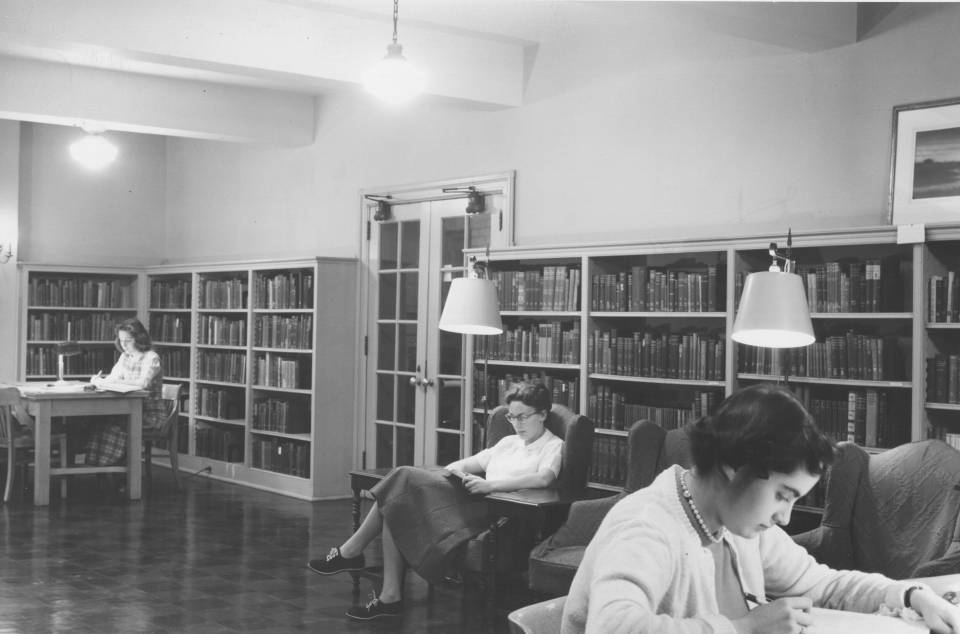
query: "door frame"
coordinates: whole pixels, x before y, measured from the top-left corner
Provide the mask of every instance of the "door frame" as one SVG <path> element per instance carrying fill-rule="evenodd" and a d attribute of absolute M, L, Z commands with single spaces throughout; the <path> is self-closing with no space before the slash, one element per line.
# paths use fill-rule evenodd
<path fill-rule="evenodd" d="M 365 188 L 359 191 L 359 248 L 360 254 L 359 285 L 357 299 L 358 331 L 356 350 L 354 403 L 355 407 L 353 468 L 364 468 L 368 413 L 366 395 L 369 358 L 367 354 L 368 340 L 369 294 L 376 272 L 371 270 L 369 240 L 377 204 L 366 196 L 379 197 L 402 203 L 466 198 L 466 192 L 444 192 L 442 189 L 475 187 L 482 192 L 500 193 L 503 197 L 503 205 L 491 228 L 491 248 L 515 247 L 514 221 L 515 189 L 515 170 L 489 174 L 422 183 Z M 468 344 L 465 352 L 473 347 Z M 465 398 L 469 387 L 465 386 Z"/>

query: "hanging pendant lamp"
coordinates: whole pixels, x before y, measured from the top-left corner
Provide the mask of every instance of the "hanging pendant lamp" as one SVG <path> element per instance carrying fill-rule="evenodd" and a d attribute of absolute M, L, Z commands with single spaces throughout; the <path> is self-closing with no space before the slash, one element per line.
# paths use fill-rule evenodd
<path fill-rule="evenodd" d="M 395 105 L 406 103 L 423 92 L 425 85 L 425 75 L 407 60 L 402 53 L 402 45 L 397 42 L 398 0 L 394 0 L 393 25 L 393 33 L 392 42 L 387 45 L 387 55 L 369 69 L 364 78 L 364 84 L 367 90 L 385 102 Z"/>

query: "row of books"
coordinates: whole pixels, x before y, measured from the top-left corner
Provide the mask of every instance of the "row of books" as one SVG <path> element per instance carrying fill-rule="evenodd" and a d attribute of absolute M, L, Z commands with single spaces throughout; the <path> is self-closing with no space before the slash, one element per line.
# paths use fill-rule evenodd
<path fill-rule="evenodd" d="M 272 397 L 260 397 L 254 399 L 253 404 L 252 429 L 282 433 L 306 433 L 310 431 L 309 404 L 302 399 L 280 399 Z"/>
<path fill-rule="evenodd" d="M 891 312 L 903 310 L 903 292 L 901 281 L 899 259 L 895 256 L 884 258 L 872 258 L 864 260 L 842 260 L 813 265 L 800 265 L 797 270 L 804 282 L 811 312 Z"/>
<path fill-rule="evenodd" d="M 581 268 L 574 266 L 545 266 L 539 269 L 491 271 L 490 277 L 498 291 L 498 297 L 501 310 L 553 311 L 579 311 L 580 282 Z"/>
<path fill-rule="evenodd" d="M 258 315 L 254 322 L 254 346 L 264 347 L 296 349 L 311 349 L 313 345 L 312 332 L 312 315 L 283 316 L 279 315 Z"/>
<path fill-rule="evenodd" d="M 884 337 L 855 333 L 851 331 L 843 335 L 829 336 L 822 342 L 816 342 L 804 348 L 797 348 L 783 354 L 774 349 L 740 345 L 738 351 L 738 371 L 746 373 L 817 378 L 884 381 L 891 380 L 902 380 L 907 373 L 896 337 Z"/>
<path fill-rule="evenodd" d="M 189 280 L 180 280 L 172 279 L 158 280 L 151 280 L 150 291 L 150 308 L 187 309 L 191 307 L 191 284 Z"/>
<path fill-rule="evenodd" d="M 502 360 L 530 362 L 577 364 L 580 360 L 580 323 L 562 324 L 558 322 L 548 322 L 506 329 L 498 336 L 479 337 L 475 341 L 475 356 L 479 359 Z"/>
<path fill-rule="evenodd" d="M 606 331 L 596 330 L 588 341 L 588 372 L 595 373 L 690 380 L 706 380 L 719 381 L 724 379 L 725 340 L 722 334 L 709 332 L 668 333 L 662 332 L 635 332 L 621 337 L 616 329 Z"/>
<path fill-rule="evenodd" d="M 201 284 L 201 291 L 199 299 L 200 308 L 209 309 L 244 309 L 247 304 L 247 281 L 246 277 L 234 279 L 202 279 Z"/>
<path fill-rule="evenodd" d="M 691 392 L 688 400 L 666 404 L 642 402 L 646 398 L 611 386 L 595 385 L 588 397 L 587 416 L 593 421 L 596 428 L 604 429 L 627 430 L 638 420 L 649 420 L 667 430 L 678 429 L 710 412 L 722 399 L 722 390 L 700 390 Z"/>
<path fill-rule="evenodd" d="M 310 478 L 310 448 L 308 443 L 290 440 L 253 436 L 251 445 L 252 453 L 252 467 L 304 478 Z"/>
<path fill-rule="evenodd" d="M 928 429 L 928 438 L 936 438 L 942 440 L 955 449 L 960 450 L 960 433 L 947 432 L 945 428 L 941 427 L 932 427 Z"/>
<path fill-rule="evenodd" d="M 224 345 L 243 346 L 247 345 L 247 326 L 245 318 L 233 318 L 211 315 L 199 315 L 198 343 L 210 345 Z"/>
<path fill-rule="evenodd" d="M 177 377 L 186 378 L 190 376 L 190 351 L 187 349 L 175 348 L 159 348 L 158 353 L 161 363 L 162 370 L 165 377 Z"/>
<path fill-rule="evenodd" d="M 183 343 L 189 343 L 190 339 L 190 318 L 187 316 L 183 316 L 175 314 L 151 314 L 150 319 L 150 335 L 154 342 Z"/>
<path fill-rule="evenodd" d="M 622 487 L 626 483 L 628 464 L 628 449 L 627 438 L 623 436 L 596 435 L 594 439 L 589 481 L 602 484 Z"/>
<path fill-rule="evenodd" d="M 273 387 L 309 389 L 311 381 L 310 376 L 310 361 L 299 358 L 290 357 L 268 352 L 256 357 L 253 368 L 254 372 L 253 382 L 257 385 Z"/>
<path fill-rule="evenodd" d="M 726 310 L 722 291 L 724 284 L 718 265 L 706 265 L 703 270 L 695 271 L 632 266 L 629 271 L 593 275 L 591 281 L 591 310 L 597 311 L 662 312 L 710 312 Z"/>
<path fill-rule="evenodd" d="M 928 292 L 927 321 L 937 323 L 960 323 L 960 280 L 955 271 L 949 271 L 944 275 L 931 275 L 928 280 Z"/>
<path fill-rule="evenodd" d="M 116 326 L 119 320 L 117 314 L 103 313 L 64 313 L 30 312 L 27 319 L 27 340 L 68 340 L 91 341 L 113 341 L 116 336 Z"/>
<path fill-rule="evenodd" d="M 492 410 L 499 405 L 504 403 L 506 395 L 517 382 L 532 382 L 544 384 L 550 391 L 552 403 L 564 405 L 574 412 L 579 411 L 579 378 L 569 379 L 540 372 L 493 374 L 487 376 L 483 369 L 479 369 L 474 375 L 474 407 L 481 408 L 486 404 L 487 408 Z"/>
<path fill-rule="evenodd" d="M 854 389 L 832 398 L 815 397 L 808 386 L 796 386 L 792 388 L 813 416 L 821 430 L 836 441 L 852 441 L 861 446 L 889 448 L 909 441 L 910 427 L 908 412 L 902 407 L 895 407 L 886 391 L 872 388 Z"/>
<path fill-rule="evenodd" d="M 88 348 L 82 349 L 80 354 L 64 358 L 64 373 L 70 375 L 93 375 L 100 371 L 107 372 L 112 368 L 116 361 L 117 354 L 112 347 L 104 347 L 100 348 Z M 56 375 L 58 371 L 58 356 L 53 346 L 27 346 L 26 375 Z"/>
<path fill-rule="evenodd" d="M 271 309 L 309 309 L 313 307 L 313 273 L 309 271 L 298 271 L 272 274 L 256 274 L 254 280 L 254 287 L 255 307 Z"/>
<path fill-rule="evenodd" d="M 196 449 L 197 456 L 233 463 L 244 463 L 244 444 L 243 431 L 238 429 L 231 429 L 204 425 L 197 428 L 195 433 Z"/>
<path fill-rule="evenodd" d="M 238 420 L 244 418 L 244 400 L 245 396 L 243 392 L 235 389 L 216 388 L 200 386 L 197 392 L 196 413 L 202 416 L 206 416 L 228 420 Z"/>
<path fill-rule="evenodd" d="M 246 354 L 242 352 L 222 351 L 200 351 L 197 358 L 198 374 L 198 379 L 244 384 L 246 375 Z"/>
<path fill-rule="evenodd" d="M 926 384 L 927 390 L 926 401 L 936 403 L 960 403 L 960 354 L 937 354 L 926 360 Z"/>
<path fill-rule="evenodd" d="M 97 281 L 89 279 L 69 278 L 56 278 L 33 276 L 28 283 L 28 306 L 72 307 L 95 308 L 135 308 L 135 291 L 133 282 L 126 280 L 109 280 Z"/>

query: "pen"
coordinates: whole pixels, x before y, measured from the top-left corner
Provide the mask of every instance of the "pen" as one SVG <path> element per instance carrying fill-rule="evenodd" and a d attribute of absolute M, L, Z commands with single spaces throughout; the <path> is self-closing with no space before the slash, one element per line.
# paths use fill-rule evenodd
<path fill-rule="evenodd" d="M 748 601 L 754 604 L 759 606 L 763 603 L 754 594 L 750 593 L 744 593 L 744 598 Z"/>

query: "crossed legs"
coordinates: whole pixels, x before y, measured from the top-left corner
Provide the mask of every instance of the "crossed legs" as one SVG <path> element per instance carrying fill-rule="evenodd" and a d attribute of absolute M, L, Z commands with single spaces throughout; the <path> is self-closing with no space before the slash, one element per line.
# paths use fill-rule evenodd
<path fill-rule="evenodd" d="M 379 535 L 382 535 L 383 551 L 383 584 L 379 597 L 382 602 L 391 603 L 401 600 L 403 591 L 403 582 L 406 570 L 406 563 L 398 549 L 389 528 L 384 522 L 376 502 L 373 505 L 356 532 L 339 547 L 340 556 L 349 559 L 361 556 L 365 547 Z"/>

